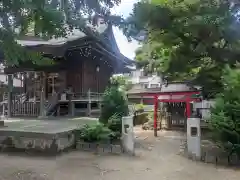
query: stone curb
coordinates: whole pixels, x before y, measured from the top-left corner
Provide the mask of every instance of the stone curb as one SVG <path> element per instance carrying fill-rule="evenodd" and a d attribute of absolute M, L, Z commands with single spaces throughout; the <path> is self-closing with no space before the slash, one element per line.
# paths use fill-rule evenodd
<path fill-rule="evenodd" d="M 123 153 L 123 149 L 122 149 L 121 145 L 108 144 L 92 143 L 88 143 L 80 141 L 79 140 L 76 144 L 76 149 L 79 150 L 85 151 L 92 152 L 100 154 L 121 154 Z"/>
<path fill-rule="evenodd" d="M 234 154 L 230 157 L 228 157 L 228 153 L 218 148 L 214 148 L 210 150 L 206 150 L 202 149 L 202 153 L 201 158 L 197 158 L 194 154 L 189 154 L 187 151 L 187 149 L 184 143 L 180 148 L 180 153 L 178 154 L 181 154 L 189 159 L 190 159 L 194 161 L 201 161 L 207 163 L 209 163 L 217 165 L 230 166 L 228 165 L 235 166 L 240 166 L 240 161 L 237 156 L 238 155 Z"/>

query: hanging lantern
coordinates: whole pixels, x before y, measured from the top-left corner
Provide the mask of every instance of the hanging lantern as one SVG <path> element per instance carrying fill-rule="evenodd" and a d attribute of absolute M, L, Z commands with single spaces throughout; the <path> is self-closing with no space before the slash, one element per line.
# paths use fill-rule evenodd
<path fill-rule="evenodd" d="M 100 71 L 100 67 L 98 65 L 96 68 L 96 72 L 99 72 Z"/>

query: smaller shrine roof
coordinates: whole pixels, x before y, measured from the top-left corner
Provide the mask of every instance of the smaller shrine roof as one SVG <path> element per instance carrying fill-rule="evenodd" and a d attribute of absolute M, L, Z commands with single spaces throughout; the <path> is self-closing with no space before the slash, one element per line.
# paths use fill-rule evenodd
<path fill-rule="evenodd" d="M 152 93 L 150 94 L 159 93 L 163 93 L 180 92 L 187 92 L 196 91 L 196 88 L 193 87 L 188 85 L 185 83 L 170 83 L 167 85 L 162 85 L 162 88 L 145 88 L 141 86 L 136 86 L 132 88 L 132 89 L 127 92 L 129 96 L 130 95 L 141 94 L 145 94 Z"/>

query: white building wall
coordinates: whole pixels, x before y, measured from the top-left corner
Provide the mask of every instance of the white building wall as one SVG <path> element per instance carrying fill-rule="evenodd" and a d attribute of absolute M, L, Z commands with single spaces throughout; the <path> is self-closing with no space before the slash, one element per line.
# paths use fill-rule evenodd
<path fill-rule="evenodd" d="M 213 100 L 202 100 L 204 101 L 200 102 L 193 103 L 193 109 L 196 111 L 198 108 L 200 113 L 201 113 L 203 120 L 205 120 L 209 119 L 211 114 L 210 115 L 210 111 L 211 107 L 213 107 L 215 103 Z"/>

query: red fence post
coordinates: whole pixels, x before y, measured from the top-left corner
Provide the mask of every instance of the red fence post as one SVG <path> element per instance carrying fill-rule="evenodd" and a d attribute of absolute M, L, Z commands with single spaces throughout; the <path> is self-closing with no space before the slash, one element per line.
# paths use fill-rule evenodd
<path fill-rule="evenodd" d="M 157 137 L 157 125 L 158 111 L 158 97 L 156 94 L 154 97 L 154 136 Z"/>
<path fill-rule="evenodd" d="M 191 114 L 191 103 L 190 105 L 191 98 L 188 96 L 186 99 L 186 114 L 187 118 L 190 118 Z"/>

